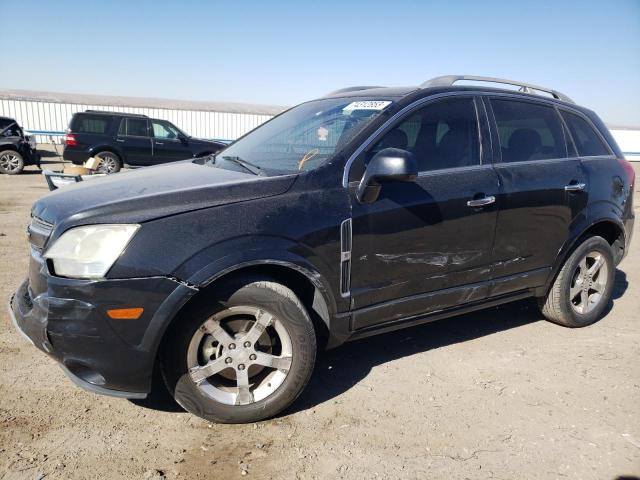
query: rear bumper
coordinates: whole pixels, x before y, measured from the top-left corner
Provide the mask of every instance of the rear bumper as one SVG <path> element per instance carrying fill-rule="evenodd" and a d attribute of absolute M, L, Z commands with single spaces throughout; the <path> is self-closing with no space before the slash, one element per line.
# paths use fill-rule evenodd
<path fill-rule="evenodd" d="M 624 222 L 625 232 L 625 242 L 623 254 L 620 260 L 622 260 L 628 253 L 631 243 L 634 231 L 635 215 L 631 214 Z"/>
<path fill-rule="evenodd" d="M 85 162 L 90 158 L 90 154 L 84 150 L 76 149 L 65 147 L 63 153 L 63 159 L 71 162 L 77 165 L 81 165 Z"/>
<path fill-rule="evenodd" d="M 156 350 L 164 329 L 175 313 L 191 294 L 188 288 L 175 281 L 162 277 L 141 279 L 86 281 L 47 277 L 47 291 L 34 297 L 27 280 L 23 283 L 11 298 L 9 308 L 11 317 L 17 331 L 39 349 L 55 359 L 75 384 L 91 392 L 126 398 L 144 398 L 150 390 Z M 145 309 L 139 320 L 112 320 L 106 314 L 106 309 L 131 306 L 131 301 Z"/>

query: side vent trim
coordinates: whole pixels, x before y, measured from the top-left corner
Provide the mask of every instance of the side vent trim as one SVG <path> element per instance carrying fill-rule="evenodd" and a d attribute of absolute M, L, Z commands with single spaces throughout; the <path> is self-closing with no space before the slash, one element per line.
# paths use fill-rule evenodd
<path fill-rule="evenodd" d="M 343 297 L 350 297 L 351 254 L 352 248 L 352 219 L 348 219 L 341 222 L 340 233 L 340 243 L 341 247 L 340 262 L 340 292 Z"/>

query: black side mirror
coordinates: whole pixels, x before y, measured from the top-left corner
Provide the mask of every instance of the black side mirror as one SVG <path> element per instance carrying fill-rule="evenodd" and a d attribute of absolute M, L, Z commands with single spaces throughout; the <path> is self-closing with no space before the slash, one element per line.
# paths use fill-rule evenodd
<path fill-rule="evenodd" d="M 368 165 L 357 189 L 356 194 L 357 199 L 362 203 L 373 203 L 378 197 L 382 184 L 388 182 L 413 182 L 417 177 L 418 173 L 417 164 L 412 153 L 405 150 L 393 148 L 385 148 L 376 154 L 371 160 Z"/>

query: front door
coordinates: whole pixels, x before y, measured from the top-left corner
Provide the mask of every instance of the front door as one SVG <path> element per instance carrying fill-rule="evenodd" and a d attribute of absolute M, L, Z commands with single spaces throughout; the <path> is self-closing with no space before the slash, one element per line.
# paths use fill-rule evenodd
<path fill-rule="evenodd" d="M 382 136 L 362 157 L 363 164 L 381 149 L 392 147 L 412 151 L 418 163 L 420 174 L 415 183 L 385 183 L 377 200 L 370 204 L 361 204 L 352 196 L 352 258 L 350 290 L 355 311 L 352 327 L 357 330 L 394 319 L 416 315 L 486 298 L 497 213 L 493 200 L 499 189 L 498 179 L 491 163 L 484 120 L 482 105 L 471 96 L 457 96 L 453 98 L 437 100 L 410 112 Z M 358 181 L 354 181 L 350 185 L 352 192 Z"/>
<path fill-rule="evenodd" d="M 587 203 L 587 176 L 580 159 L 575 156 L 574 147 L 556 109 L 549 104 L 506 97 L 495 97 L 486 101 L 493 118 L 495 141 L 501 147 L 494 149 L 499 159 L 494 163 L 502 185 L 497 201 L 499 210 L 493 256 L 494 263 L 493 274 L 496 281 L 491 294 L 496 295 L 544 284 L 560 250 L 567 240 L 573 223 L 579 221 Z"/>
<path fill-rule="evenodd" d="M 152 156 L 152 147 L 151 140 L 148 129 L 148 122 L 146 118 L 126 117 L 122 119 L 116 140 L 119 147 L 124 156 L 124 163 L 133 166 L 143 166 L 151 164 Z"/>
<path fill-rule="evenodd" d="M 192 157 L 192 153 L 188 146 L 186 138 L 183 138 L 179 131 L 169 122 L 158 120 L 151 120 L 151 129 L 153 136 L 153 150 L 154 164 L 164 163 L 187 159 Z"/>

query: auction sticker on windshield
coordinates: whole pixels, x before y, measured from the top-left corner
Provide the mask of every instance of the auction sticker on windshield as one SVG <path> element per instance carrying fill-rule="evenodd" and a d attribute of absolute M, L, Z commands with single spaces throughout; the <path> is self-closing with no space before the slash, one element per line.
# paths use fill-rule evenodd
<path fill-rule="evenodd" d="M 382 110 L 393 102 L 389 101 L 375 100 L 369 100 L 367 101 L 356 101 L 349 104 L 343 108 L 343 111 L 348 112 L 358 110 Z"/>

